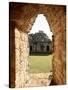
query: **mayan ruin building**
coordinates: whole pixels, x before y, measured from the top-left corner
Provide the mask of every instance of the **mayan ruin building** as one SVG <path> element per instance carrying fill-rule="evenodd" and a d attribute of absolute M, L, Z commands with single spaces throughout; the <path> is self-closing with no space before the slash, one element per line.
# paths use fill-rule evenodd
<path fill-rule="evenodd" d="M 52 53 L 52 42 L 49 38 L 43 31 L 39 31 L 38 33 L 33 34 L 29 34 L 29 44 L 30 50 L 31 52 L 29 53 L 33 52 L 37 53 L 35 52 L 40 53 Z"/>

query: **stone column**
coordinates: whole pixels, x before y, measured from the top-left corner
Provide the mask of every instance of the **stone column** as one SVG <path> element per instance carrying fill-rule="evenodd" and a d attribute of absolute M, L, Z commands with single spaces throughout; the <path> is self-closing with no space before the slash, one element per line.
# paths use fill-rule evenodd
<path fill-rule="evenodd" d="M 66 79 L 65 81 L 66 77 L 66 67 L 65 69 L 66 65 L 66 55 L 65 57 L 66 53 L 66 51 L 65 44 L 66 46 L 65 40 L 66 42 L 65 34 L 66 30 L 65 32 L 65 15 L 64 15 L 60 18 L 59 15 L 56 17 L 55 24 L 54 26 L 53 24 L 53 29 L 55 30 L 54 33 L 54 49 L 53 60 L 52 64 L 53 62 L 53 83 L 55 84 L 62 85 L 66 83 Z M 59 21 L 59 17 L 60 19 Z M 62 22 L 64 23 L 61 23 Z M 64 25 L 64 26 L 63 27 L 63 25 Z"/>
<path fill-rule="evenodd" d="M 16 76 L 15 81 L 15 87 L 19 87 L 20 85 L 20 33 L 18 29 L 16 27 L 15 29 L 15 78 Z"/>
<path fill-rule="evenodd" d="M 27 47 L 28 43 L 28 34 L 23 32 L 24 31 L 20 31 L 17 29 L 15 29 L 15 54 L 16 52 L 15 57 L 16 55 L 15 61 L 15 65 L 16 63 L 15 68 L 15 72 L 16 70 L 15 74 L 16 78 L 15 83 L 15 87 L 21 87 L 19 88 L 27 86 L 28 80 L 27 68 L 28 70 L 27 66 L 28 68 L 28 60 L 27 62 L 28 56 L 28 45 Z"/>

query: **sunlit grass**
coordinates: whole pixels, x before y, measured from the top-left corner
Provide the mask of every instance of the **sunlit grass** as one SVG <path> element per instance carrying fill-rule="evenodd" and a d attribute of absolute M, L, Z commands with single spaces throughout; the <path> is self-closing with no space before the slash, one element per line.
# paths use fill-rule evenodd
<path fill-rule="evenodd" d="M 40 73 L 40 72 L 44 73 L 52 71 L 52 55 L 49 55 L 45 56 L 29 56 L 29 61 L 28 59 L 29 63 L 29 72 L 36 73 Z"/>

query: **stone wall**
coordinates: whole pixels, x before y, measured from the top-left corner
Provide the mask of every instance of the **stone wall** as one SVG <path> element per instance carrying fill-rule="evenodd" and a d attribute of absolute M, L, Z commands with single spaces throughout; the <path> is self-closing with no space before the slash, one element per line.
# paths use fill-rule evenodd
<path fill-rule="evenodd" d="M 40 42 L 42 43 L 38 42 L 36 43 L 38 44 L 33 44 L 32 42 L 30 46 L 29 44 L 29 48 L 31 48 L 30 51 L 30 53 L 39 53 L 37 54 L 42 53 L 42 54 L 45 53 L 51 53 L 52 51 L 52 47 L 51 43 L 49 44 L 45 42 L 44 43 Z M 48 46 L 48 51 L 47 49 Z"/>
<path fill-rule="evenodd" d="M 28 55 L 29 53 L 27 48 L 28 42 L 28 37 L 27 33 L 19 31 L 16 27 L 15 32 L 15 53 L 16 51 L 15 56 L 16 56 L 15 61 L 16 59 L 15 67 L 16 73 L 15 71 L 16 76 L 15 74 L 16 77 L 15 84 L 16 87 L 25 87 L 27 80 L 28 82 L 28 76 L 27 75 L 28 71 L 27 73 L 28 65 L 28 61 L 27 63 Z"/>
<path fill-rule="evenodd" d="M 53 65 L 53 78 L 52 82 L 55 84 L 61 85 L 66 83 L 66 25 L 65 27 L 66 23 L 66 7 L 61 5 L 62 6 L 58 5 L 54 5 L 34 4 L 17 3 L 10 3 L 10 21 L 14 21 L 15 23 L 15 25 L 16 29 L 12 30 L 10 30 L 10 43 L 11 41 L 10 46 L 10 71 L 12 71 L 11 66 L 12 68 L 11 60 L 16 62 L 15 63 L 15 65 L 13 62 L 13 64 L 15 68 L 15 74 L 14 71 L 13 71 L 11 76 L 11 72 L 10 75 L 10 79 L 11 77 L 13 81 L 15 81 L 15 86 L 16 87 L 24 87 L 26 86 L 24 80 L 28 75 L 26 73 L 27 64 L 28 60 L 27 55 L 28 57 L 27 53 L 28 55 L 27 49 L 28 51 L 27 45 L 27 41 L 26 43 L 28 35 L 27 34 L 31 29 L 34 22 L 38 14 L 40 13 L 44 14 L 47 19 L 48 22 L 50 26 L 50 28 L 54 35 L 54 49 L 52 67 Z M 11 37 L 13 36 L 12 34 L 15 30 L 15 37 Z M 14 76 L 15 75 L 15 78 L 12 78 L 12 75 Z M 14 52 L 14 51 L 15 49 L 15 55 L 13 52 Z M 12 48 L 14 47 L 15 48 L 14 50 Z M 14 82 L 12 82 L 12 83 L 9 84 L 13 84 Z M 15 40 L 13 39 L 11 38 L 15 38 Z M 17 46 L 18 48 L 17 50 L 16 48 Z M 15 43 L 15 44 L 12 43 L 16 42 Z M 14 58 L 11 57 L 15 56 L 14 57 Z M 23 40 L 24 38 L 24 42 Z M 20 57 L 19 55 L 20 53 Z"/>

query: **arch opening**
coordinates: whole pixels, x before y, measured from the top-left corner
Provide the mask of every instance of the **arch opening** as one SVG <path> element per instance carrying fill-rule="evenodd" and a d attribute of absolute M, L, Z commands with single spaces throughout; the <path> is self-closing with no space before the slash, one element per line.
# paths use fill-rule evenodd
<path fill-rule="evenodd" d="M 50 27 L 46 18 L 44 15 L 45 14 L 38 14 L 36 18 L 34 24 L 33 22 L 32 27 L 29 33 L 28 32 L 29 46 L 29 56 L 28 60 L 29 66 L 29 71 L 32 76 L 32 78 L 33 78 L 37 76 L 37 77 L 36 81 L 40 76 L 40 80 L 39 78 L 41 84 L 42 86 L 43 85 L 44 87 L 44 83 L 45 85 L 46 87 L 47 82 L 46 85 L 45 83 L 45 79 L 43 83 L 43 84 L 42 83 L 43 79 L 47 78 L 48 79 L 48 84 L 49 86 L 52 78 L 49 79 L 48 78 L 51 76 L 52 77 L 52 66 L 53 52 L 53 39 L 52 38 L 53 34 L 50 29 Z M 41 76 L 41 75 L 43 75 L 42 79 Z M 46 75 L 47 73 L 47 77 L 44 76 L 46 76 Z"/>

